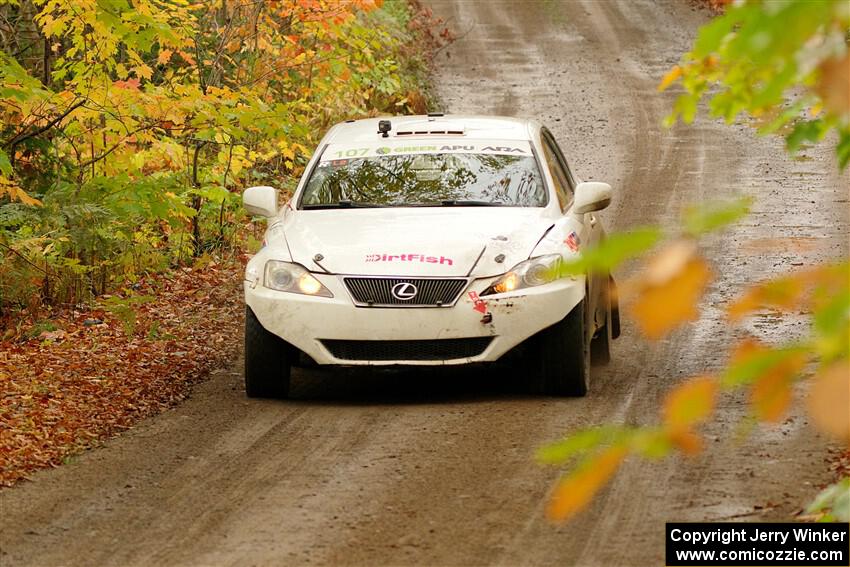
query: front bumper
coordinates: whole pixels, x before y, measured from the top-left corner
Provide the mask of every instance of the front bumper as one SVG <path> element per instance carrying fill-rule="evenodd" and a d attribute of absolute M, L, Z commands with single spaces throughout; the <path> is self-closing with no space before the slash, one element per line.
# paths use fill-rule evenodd
<path fill-rule="evenodd" d="M 333 294 L 334 298 L 316 297 L 272 290 L 246 281 L 244 285 L 246 302 L 264 328 L 301 350 L 320 365 L 418 365 L 427 366 L 495 361 L 514 347 L 538 332 L 560 321 L 585 297 L 585 282 L 583 277 L 561 279 L 550 284 L 482 298 L 490 317 L 475 308 L 470 292 L 480 293 L 493 282 L 495 278 L 472 280 L 452 307 L 356 307 L 339 275 L 314 274 Z M 375 359 L 353 360 L 334 356 L 323 341 L 432 341 L 436 339 L 468 339 L 477 337 L 493 337 L 485 349 L 477 355 L 435 360 Z"/>

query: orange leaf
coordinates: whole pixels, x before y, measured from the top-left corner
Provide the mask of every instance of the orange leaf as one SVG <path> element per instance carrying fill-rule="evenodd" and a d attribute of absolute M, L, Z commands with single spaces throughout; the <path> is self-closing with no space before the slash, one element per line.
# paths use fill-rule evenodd
<path fill-rule="evenodd" d="M 791 384 L 807 361 L 804 353 L 794 353 L 767 369 L 753 384 L 750 394 L 750 400 L 756 417 L 762 421 L 777 422 L 781 420 L 791 402 L 792 395 Z"/>
<path fill-rule="evenodd" d="M 137 78 L 132 78 L 125 81 L 115 81 L 114 85 L 119 88 L 131 90 L 138 90 L 140 86 L 140 80 Z"/>
<path fill-rule="evenodd" d="M 675 65 L 668 73 L 666 73 L 657 87 L 657 91 L 659 92 L 663 91 L 669 87 L 672 83 L 682 75 L 682 69 L 679 65 Z"/>
<path fill-rule="evenodd" d="M 807 407 L 816 427 L 822 431 L 850 443 L 850 362 L 846 359 L 835 363 L 820 371 L 815 378 L 807 399 Z"/>
<path fill-rule="evenodd" d="M 827 289 L 839 291 L 846 288 L 848 275 L 848 265 L 844 263 L 835 265 L 824 265 L 813 268 L 798 271 L 788 276 L 761 283 L 749 289 L 737 300 L 727 308 L 727 315 L 731 321 L 735 322 L 752 312 L 765 307 L 772 307 L 785 310 L 795 309 L 809 297 L 808 293 L 812 286 L 823 286 Z"/>
<path fill-rule="evenodd" d="M 742 363 L 750 359 L 755 355 L 759 354 L 765 351 L 766 347 L 758 341 L 750 337 L 748 337 L 739 341 L 732 351 L 729 361 L 729 367 L 734 366 Z"/>
<path fill-rule="evenodd" d="M 815 90 L 820 96 L 823 101 L 823 105 L 833 114 L 846 116 L 850 114 L 850 75 L 850 54 L 846 54 L 840 59 L 834 57 L 823 62 L 818 69 L 819 75 Z"/>
<path fill-rule="evenodd" d="M 195 65 L 197 63 L 196 62 L 192 55 L 182 50 L 178 50 L 177 52 L 181 57 L 182 59 L 191 65 Z"/>
<path fill-rule="evenodd" d="M 157 60 L 157 64 L 165 64 L 169 62 L 173 53 L 173 50 L 163 49 L 159 54 Z"/>
<path fill-rule="evenodd" d="M 641 277 L 640 288 L 632 306 L 633 313 L 642 332 L 650 339 L 659 339 L 685 321 L 696 319 L 698 315 L 697 304 L 711 276 L 711 272 L 703 259 L 697 255 L 692 243 L 681 241 L 668 246 L 656 257 Z"/>
<path fill-rule="evenodd" d="M 799 303 L 805 290 L 804 279 L 800 277 L 787 277 L 769 281 L 751 288 L 727 308 L 727 315 L 732 322 L 736 322 L 748 314 L 759 309 L 764 306 L 772 306 L 782 309 L 790 309 Z"/>
<path fill-rule="evenodd" d="M 663 413 L 664 422 L 669 430 L 676 430 L 687 429 L 705 421 L 714 409 L 718 388 L 718 380 L 712 376 L 700 376 L 688 380 L 679 385 L 668 394 L 664 402 Z"/>
<path fill-rule="evenodd" d="M 584 509 L 593 497 L 608 481 L 616 471 L 628 452 L 624 446 L 615 446 L 607 448 L 582 464 L 577 470 L 561 481 L 555 491 L 547 509 L 547 516 L 554 521 L 565 521 Z"/>
<path fill-rule="evenodd" d="M 691 456 L 695 455 L 701 452 L 703 448 L 703 442 L 701 437 L 692 431 L 687 429 L 680 429 L 668 432 L 668 437 L 671 443 L 685 454 Z"/>

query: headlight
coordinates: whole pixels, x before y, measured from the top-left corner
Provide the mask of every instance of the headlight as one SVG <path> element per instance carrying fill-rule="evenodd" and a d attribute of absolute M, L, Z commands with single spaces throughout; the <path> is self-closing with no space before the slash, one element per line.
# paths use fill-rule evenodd
<path fill-rule="evenodd" d="M 326 297 L 333 297 L 332 293 L 305 268 L 298 264 L 273 260 L 268 260 L 265 266 L 264 279 L 264 286 L 274 290 Z"/>
<path fill-rule="evenodd" d="M 563 259 L 560 254 L 551 254 L 530 259 L 518 264 L 498 279 L 480 294 L 482 296 L 509 292 L 525 288 L 537 286 L 552 282 L 559 277 L 558 268 Z"/>

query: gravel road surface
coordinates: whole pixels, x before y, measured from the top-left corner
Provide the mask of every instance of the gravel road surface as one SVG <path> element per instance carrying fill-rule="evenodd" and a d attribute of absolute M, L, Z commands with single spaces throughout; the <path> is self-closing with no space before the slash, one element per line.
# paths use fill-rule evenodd
<path fill-rule="evenodd" d="M 649 463 L 631 459 L 585 513 L 569 524 L 553 527 L 542 514 L 558 470 L 536 466 L 531 457 L 536 447 L 576 428 L 607 422 L 651 423 L 666 390 L 686 376 L 723 365 L 725 348 L 741 333 L 722 324 L 722 307 L 742 284 L 848 252 L 848 176 L 839 176 L 828 148 L 811 151 L 799 162 L 786 159 L 781 140 L 756 138 L 751 130 L 706 120 L 664 131 L 659 125 L 674 96 L 654 92 L 660 76 L 678 59 L 709 14 L 682 1 L 433 1 L 460 39 L 437 55 L 437 82 L 447 111 L 531 116 L 551 126 L 580 177 L 611 182 L 617 192 L 616 203 L 604 214 L 606 225 L 620 230 L 650 222 L 675 227 L 684 204 L 746 193 L 757 197 L 754 214 L 733 230 L 710 239 L 706 250 L 718 277 L 701 306 L 704 318 L 655 345 L 641 341 L 627 321 L 610 366 L 595 369 L 591 392 L 586 399 L 545 399 L 523 393 L 522 376 L 499 370 L 369 373 L 298 371 L 295 400 L 248 401 L 242 391 L 240 362 L 197 387 L 190 400 L 57 469 L 37 474 L 32 481 L 0 493 L 0 562 L 4 565 L 663 565 L 664 521 L 787 519 L 829 479 L 824 462 L 826 443 L 796 414 L 776 428 L 756 429 L 748 439 L 733 439 L 744 400 L 725 401 L 718 420 L 708 428 L 708 450 L 698 458 Z M 771 315 L 754 319 L 744 331 L 771 341 L 802 331 L 800 318 Z M 765 238 L 781 244 L 765 251 Z"/>

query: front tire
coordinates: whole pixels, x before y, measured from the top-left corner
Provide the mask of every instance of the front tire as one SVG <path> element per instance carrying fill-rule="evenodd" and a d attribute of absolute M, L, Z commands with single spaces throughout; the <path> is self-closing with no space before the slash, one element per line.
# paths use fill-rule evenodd
<path fill-rule="evenodd" d="M 590 343 L 586 332 L 585 311 L 585 302 L 582 301 L 561 321 L 539 333 L 536 338 L 536 352 L 534 353 L 536 364 L 538 390 L 545 395 L 583 397 L 588 391 L 590 375 Z"/>
<path fill-rule="evenodd" d="M 253 398 L 287 398 L 289 394 L 290 384 L 291 365 L 293 360 L 293 348 L 281 338 L 266 330 L 257 319 L 250 307 L 246 307 L 245 324 L 245 358 L 244 371 L 245 387 L 247 396 Z"/>
<path fill-rule="evenodd" d="M 608 364 L 611 359 L 611 343 L 614 337 L 614 296 L 613 279 L 609 277 L 606 282 L 606 287 L 603 293 L 602 301 L 604 302 L 605 310 L 605 324 L 597 330 L 596 334 L 591 341 L 591 360 L 593 364 Z"/>

